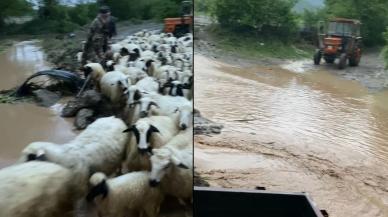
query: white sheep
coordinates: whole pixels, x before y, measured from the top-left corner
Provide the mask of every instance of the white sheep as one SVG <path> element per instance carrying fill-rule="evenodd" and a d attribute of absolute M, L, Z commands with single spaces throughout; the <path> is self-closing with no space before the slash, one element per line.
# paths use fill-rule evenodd
<path fill-rule="evenodd" d="M 186 130 L 186 128 L 194 127 L 193 126 L 193 114 L 194 110 L 193 109 L 193 104 L 191 100 L 189 103 L 186 103 L 178 107 L 175 112 L 178 113 L 178 121 L 179 121 L 178 125 L 181 130 Z"/>
<path fill-rule="evenodd" d="M 35 142 L 28 145 L 23 151 L 19 161 L 23 162 L 36 159 L 44 160 L 56 163 L 68 168 L 80 168 L 79 164 L 83 163 L 83 173 L 95 172 L 100 171 L 110 175 L 120 168 L 122 162 L 125 158 L 125 153 L 128 137 L 122 133 L 127 127 L 122 120 L 111 116 L 113 117 L 99 118 L 90 125 L 74 139 L 67 143 L 60 145 L 44 142 Z"/>
<path fill-rule="evenodd" d="M 101 64 L 97 63 L 87 63 L 83 68 L 84 73 L 86 78 L 90 76 L 91 76 L 92 81 L 93 81 L 95 86 L 98 91 L 100 90 L 100 81 L 104 74 L 106 73 Z"/>
<path fill-rule="evenodd" d="M 149 156 L 148 155 L 152 153 L 152 149 L 161 147 L 167 143 L 170 139 L 176 135 L 179 131 L 174 119 L 170 117 L 166 116 L 153 116 L 140 119 L 133 125 L 123 132 L 131 132 L 129 142 L 127 146 L 127 157 L 125 163 L 126 169 L 130 171 L 145 170 L 149 170 L 150 168 Z"/>
<path fill-rule="evenodd" d="M 96 173 L 92 175 L 89 181 L 92 187 L 87 197 L 87 201 L 93 201 L 96 205 L 98 216 L 103 217 L 144 216 L 143 213 L 148 217 L 156 217 L 158 214 L 164 197 L 159 188 L 150 188 L 148 180 L 149 172 L 142 171 L 138 172 L 133 172 L 113 178 L 107 179 L 106 175 L 102 173 Z"/>
<path fill-rule="evenodd" d="M 176 197 L 183 205 L 185 200 L 192 199 L 193 175 L 193 164 L 192 166 L 193 158 L 193 142 L 192 140 L 193 132 L 191 127 L 185 131 L 183 131 L 170 140 L 166 145 L 158 149 L 153 149 L 153 154 L 151 158 L 152 169 L 150 175 L 150 187 L 156 187 L 160 185 L 163 193 Z M 178 185 L 180 189 L 176 189 Z"/>
<path fill-rule="evenodd" d="M 66 168 L 56 164 L 48 162 L 40 162 L 36 161 L 19 164 L 4 168 L 0 170 L 0 216 L 5 217 L 29 217 L 33 216 L 40 217 L 70 217 L 74 216 L 75 201 L 86 193 L 86 189 L 87 183 L 82 183 L 75 179 L 72 171 Z"/>
<path fill-rule="evenodd" d="M 107 73 L 101 78 L 100 83 L 101 93 L 109 98 L 112 103 L 114 104 L 118 104 L 123 99 L 123 95 L 124 91 L 128 88 L 129 84 L 128 79 L 130 78 L 123 73 L 119 71 L 112 71 Z"/>
<path fill-rule="evenodd" d="M 153 77 L 149 77 L 147 76 L 140 80 L 134 85 L 130 85 L 126 91 L 124 93 L 128 95 L 127 100 L 127 104 L 130 108 L 133 107 L 136 102 L 142 97 L 144 93 L 157 93 L 159 89 L 159 83 Z"/>
<path fill-rule="evenodd" d="M 192 116 L 192 102 L 187 100 L 185 97 L 175 97 L 166 95 L 154 94 L 144 94 L 140 100 L 140 109 L 141 117 L 144 117 L 152 115 L 159 115 L 171 116 L 176 122 L 176 124 L 180 129 L 184 129 L 192 125 L 192 121 L 190 119 Z M 177 117 L 172 116 L 178 112 L 180 111 Z"/>
<path fill-rule="evenodd" d="M 150 93 L 152 92 L 157 93 L 159 89 L 159 84 L 155 78 L 151 77 L 145 77 L 137 82 L 136 85 L 141 92 L 145 92 Z"/>

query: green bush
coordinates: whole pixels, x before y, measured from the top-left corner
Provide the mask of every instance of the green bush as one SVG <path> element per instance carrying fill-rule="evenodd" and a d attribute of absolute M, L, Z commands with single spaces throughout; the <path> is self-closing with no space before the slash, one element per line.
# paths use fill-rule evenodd
<path fill-rule="evenodd" d="M 297 30 L 296 17 L 291 10 L 294 6 L 296 2 L 291 0 L 263 0 L 259 1 L 255 0 L 241 0 L 237 1 L 233 0 L 215 0 L 211 13 L 217 20 L 223 28 L 227 28 L 236 32 L 248 32 L 256 34 L 257 36 L 268 37 L 277 37 L 282 40 L 287 41 L 295 38 Z"/>
<path fill-rule="evenodd" d="M 387 70 L 388 68 L 388 27 L 387 27 L 385 32 L 383 34 L 386 44 L 383 50 L 382 49 L 382 54 L 384 58 L 386 64 L 385 65 Z"/>

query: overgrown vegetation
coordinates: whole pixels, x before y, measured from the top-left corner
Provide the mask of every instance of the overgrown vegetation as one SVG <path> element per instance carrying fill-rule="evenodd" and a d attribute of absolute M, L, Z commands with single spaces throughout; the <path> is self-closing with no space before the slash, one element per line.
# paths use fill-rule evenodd
<path fill-rule="evenodd" d="M 242 0 L 238 1 L 228 0 L 213 0 L 209 1 L 199 0 L 195 0 L 196 5 L 195 8 L 201 13 L 208 14 L 218 22 L 218 25 L 208 29 L 209 33 L 215 37 L 218 45 L 224 50 L 236 52 L 245 57 L 251 57 L 255 58 L 270 57 L 286 59 L 293 59 L 312 56 L 314 48 L 311 44 L 304 42 L 300 43 L 299 32 L 299 27 L 302 23 L 301 16 L 293 12 L 293 8 L 297 1 L 291 0 L 264 0 L 260 1 L 252 0 Z"/>
<path fill-rule="evenodd" d="M 295 14 L 291 11 L 297 1 L 291 0 L 264 0 L 260 1 L 252 0 L 241 0 L 237 1 L 231 0 L 216 0 L 211 8 L 211 13 L 217 20 L 221 27 L 229 30 L 235 32 L 249 33 L 260 38 L 276 38 L 283 42 L 288 42 L 295 39 L 297 27 Z"/>
<path fill-rule="evenodd" d="M 1 0 L 0 5 L 7 10 L 0 10 L 0 30 L 3 35 L 16 34 L 30 34 L 65 33 L 72 32 L 80 27 L 90 23 L 96 16 L 100 5 L 107 5 L 111 7 L 112 15 L 116 17 L 120 20 L 145 20 L 152 19 L 161 20 L 166 17 L 175 17 L 180 15 L 180 8 L 182 0 L 144 0 L 140 1 L 134 0 L 100 0 L 95 3 L 84 3 L 73 6 L 59 4 L 59 0 L 38 0 L 37 10 L 33 10 L 31 4 L 26 0 Z M 23 24 L 15 24 L 5 25 L 4 18 L 12 16 L 21 16 L 27 14 L 32 16 L 33 20 Z"/>
<path fill-rule="evenodd" d="M 385 68 L 388 69 L 388 45 L 387 45 L 386 45 L 383 49 L 382 54 L 385 60 Z M 388 26 L 387 28 L 383 35 L 384 35 L 384 36 L 386 43 L 386 44 L 388 44 Z"/>
<path fill-rule="evenodd" d="M 157 19 L 159 20 L 168 17 L 175 17 L 180 16 L 180 9 L 182 0 L 144 0 L 140 1 L 136 0 L 99 0 L 100 4 L 104 4 L 110 6 L 112 11 L 112 14 L 122 20 L 135 19 L 145 20 L 152 19 Z"/>
<path fill-rule="evenodd" d="M 217 46 L 223 50 L 232 52 L 237 53 L 243 57 L 253 59 L 266 57 L 284 59 L 290 59 L 309 58 L 313 55 L 314 51 L 314 46 L 310 45 L 306 43 L 285 43 L 279 40 L 273 40 L 269 38 L 258 38 L 248 33 L 243 34 L 229 31 L 219 27 L 220 26 L 214 26 L 207 29 L 211 32 L 211 36 L 215 37 L 217 42 Z"/>

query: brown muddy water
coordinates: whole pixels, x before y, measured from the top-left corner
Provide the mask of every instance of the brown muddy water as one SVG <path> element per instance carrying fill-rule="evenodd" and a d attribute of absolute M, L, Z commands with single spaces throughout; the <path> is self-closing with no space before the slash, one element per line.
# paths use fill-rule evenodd
<path fill-rule="evenodd" d="M 272 190 L 299 192 L 304 191 L 310 193 L 321 209 L 328 209 L 330 216 L 363 216 L 367 217 L 388 216 L 388 91 L 370 92 L 357 81 L 343 79 L 324 70 L 307 70 L 297 65 L 291 67 L 297 69 L 292 72 L 279 66 L 255 66 L 244 68 L 212 60 L 200 55 L 195 55 L 195 106 L 206 117 L 225 126 L 221 134 L 209 137 L 196 135 L 195 165 L 204 179 L 214 186 L 238 188 L 253 188 L 260 185 Z"/>
<path fill-rule="evenodd" d="M 31 142 L 40 140 L 42 141 L 65 142 L 75 137 L 76 133 L 72 131 L 73 127 L 71 120 L 61 118 L 59 114 L 63 106 L 63 102 L 60 102 L 49 108 L 39 107 L 33 104 L 28 103 L 6 104 L 0 104 L 0 136 L 1 140 L 0 145 L 0 168 L 13 163 L 18 157 L 20 152 L 25 146 Z M 0 64 L 1 68 L 0 75 L 0 89 L 9 89 L 21 84 L 28 76 L 40 70 L 49 69 L 49 64 L 45 62 L 43 51 L 39 47 L 36 41 L 23 41 L 25 42 L 16 43 L 10 48 L 0 54 Z"/>

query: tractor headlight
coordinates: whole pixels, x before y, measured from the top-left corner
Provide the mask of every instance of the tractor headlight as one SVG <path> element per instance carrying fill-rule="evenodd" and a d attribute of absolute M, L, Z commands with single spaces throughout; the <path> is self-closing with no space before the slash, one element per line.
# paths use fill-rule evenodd
<path fill-rule="evenodd" d="M 334 47 L 329 45 L 328 48 L 328 49 L 332 49 Z"/>

